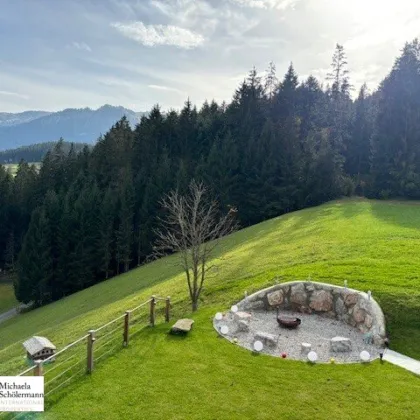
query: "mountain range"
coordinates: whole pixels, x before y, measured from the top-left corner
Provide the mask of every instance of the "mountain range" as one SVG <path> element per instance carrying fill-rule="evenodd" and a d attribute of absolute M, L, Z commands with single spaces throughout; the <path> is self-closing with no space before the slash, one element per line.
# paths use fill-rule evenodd
<path fill-rule="evenodd" d="M 58 112 L 36 111 L 27 111 L 20 113 L 0 113 L 0 150 L 5 150 L 37 143 L 56 141 L 61 137 L 70 142 L 85 143 L 94 143 L 101 134 L 105 134 L 111 127 L 114 124 L 125 115 L 133 127 L 138 123 L 144 112 L 136 112 L 120 106 L 105 105 L 95 110 L 89 108 L 75 109 L 66 109 Z"/>

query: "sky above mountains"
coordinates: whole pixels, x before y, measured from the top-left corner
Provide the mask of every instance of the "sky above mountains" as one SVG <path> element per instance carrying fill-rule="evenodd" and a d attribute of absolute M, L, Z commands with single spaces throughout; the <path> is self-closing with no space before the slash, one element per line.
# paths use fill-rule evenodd
<path fill-rule="evenodd" d="M 274 60 L 280 80 L 292 60 L 301 79 L 312 74 L 323 80 L 328 70 L 335 44 L 342 43 L 347 51 L 351 81 L 356 89 L 365 81 L 372 90 L 389 71 L 405 42 L 420 36 L 420 1 L 416 0 L 112 0 L 0 0 L 0 112 L 18 112 L 30 109 L 56 110 L 72 107 L 98 107 L 107 102 L 143 112 L 158 102 L 163 109 L 180 108 L 188 96 L 195 104 L 201 104 L 205 99 L 230 100 L 235 89 L 254 65 L 261 74 Z"/>

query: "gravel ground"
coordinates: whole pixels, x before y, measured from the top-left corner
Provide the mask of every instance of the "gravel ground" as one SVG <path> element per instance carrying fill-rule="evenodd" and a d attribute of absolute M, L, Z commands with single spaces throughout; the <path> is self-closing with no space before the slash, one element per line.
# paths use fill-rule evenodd
<path fill-rule="evenodd" d="M 278 357 L 284 352 L 290 359 L 307 361 L 307 356 L 301 350 L 301 343 L 311 343 L 311 349 L 318 354 L 318 362 L 330 362 L 331 357 L 338 363 L 360 363 L 360 351 L 365 350 L 369 352 L 372 360 L 379 357 L 380 347 L 363 343 L 364 334 L 344 322 L 319 316 L 287 311 L 280 311 L 279 315 L 296 316 L 302 320 L 302 324 L 293 330 L 286 329 L 279 326 L 276 319 L 276 312 L 258 311 L 251 311 L 252 316 L 249 322 L 249 332 L 238 331 L 238 324 L 231 311 L 224 314 L 223 319 L 219 321 L 214 318 L 214 327 L 219 333 L 222 326 L 226 325 L 230 331 L 223 336 L 230 341 L 237 340 L 237 344 L 252 351 L 256 333 L 267 333 L 277 336 L 277 345 L 273 347 L 264 346 L 262 353 Z M 352 343 L 352 352 L 330 352 L 330 339 L 337 336 L 349 338 Z"/>

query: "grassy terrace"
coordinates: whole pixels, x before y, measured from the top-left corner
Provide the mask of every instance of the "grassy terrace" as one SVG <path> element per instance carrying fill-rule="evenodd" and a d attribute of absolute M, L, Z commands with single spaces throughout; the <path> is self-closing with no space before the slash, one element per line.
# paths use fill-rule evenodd
<path fill-rule="evenodd" d="M 245 290 L 249 293 L 273 284 L 277 277 L 280 281 L 308 279 L 341 285 L 347 278 L 349 287 L 364 290 L 371 290 L 385 312 L 393 349 L 420 359 L 420 203 L 381 202 L 364 200 L 344 200 L 289 214 L 240 231 L 224 239 L 218 251 L 218 268 L 208 280 L 192 335 L 185 339 L 170 338 L 166 335 L 167 325 L 152 330 L 147 328 L 131 342 L 130 347 L 119 352 L 96 370 L 91 377 L 86 377 L 66 389 L 66 394 L 56 396 L 47 418 L 171 418 L 316 418 L 364 418 L 369 411 L 369 418 L 414 418 L 420 410 L 420 379 L 396 367 L 376 362 L 367 366 L 309 365 L 292 361 L 253 355 L 244 350 L 217 338 L 209 320 L 215 311 L 229 308 L 232 303 L 241 299 Z M 24 368 L 21 341 L 34 334 L 45 335 L 60 347 L 149 298 L 151 294 L 171 295 L 174 306 L 174 316 L 188 316 L 190 311 L 185 281 L 172 256 L 142 267 L 47 306 L 10 320 L 0 325 L 0 374 L 15 373 Z"/>

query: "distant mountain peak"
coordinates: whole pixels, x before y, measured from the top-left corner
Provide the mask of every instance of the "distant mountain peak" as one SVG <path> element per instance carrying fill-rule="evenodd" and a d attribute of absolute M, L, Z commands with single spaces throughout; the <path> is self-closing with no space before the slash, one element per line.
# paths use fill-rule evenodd
<path fill-rule="evenodd" d="M 120 119 L 125 115 L 133 127 L 139 122 L 142 115 L 146 114 L 144 111 L 139 113 L 123 107 L 106 104 L 95 110 L 87 107 L 83 108 L 67 108 L 63 110 L 55 112 L 39 111 L 27 111 L 20 113 L 0 113 L 0 150 L 4 150 L 37 143 L 56 141 L 61 137 L 70 142 L 85 143 L 94 143 L 101 134 L 105 133 Z"/>

